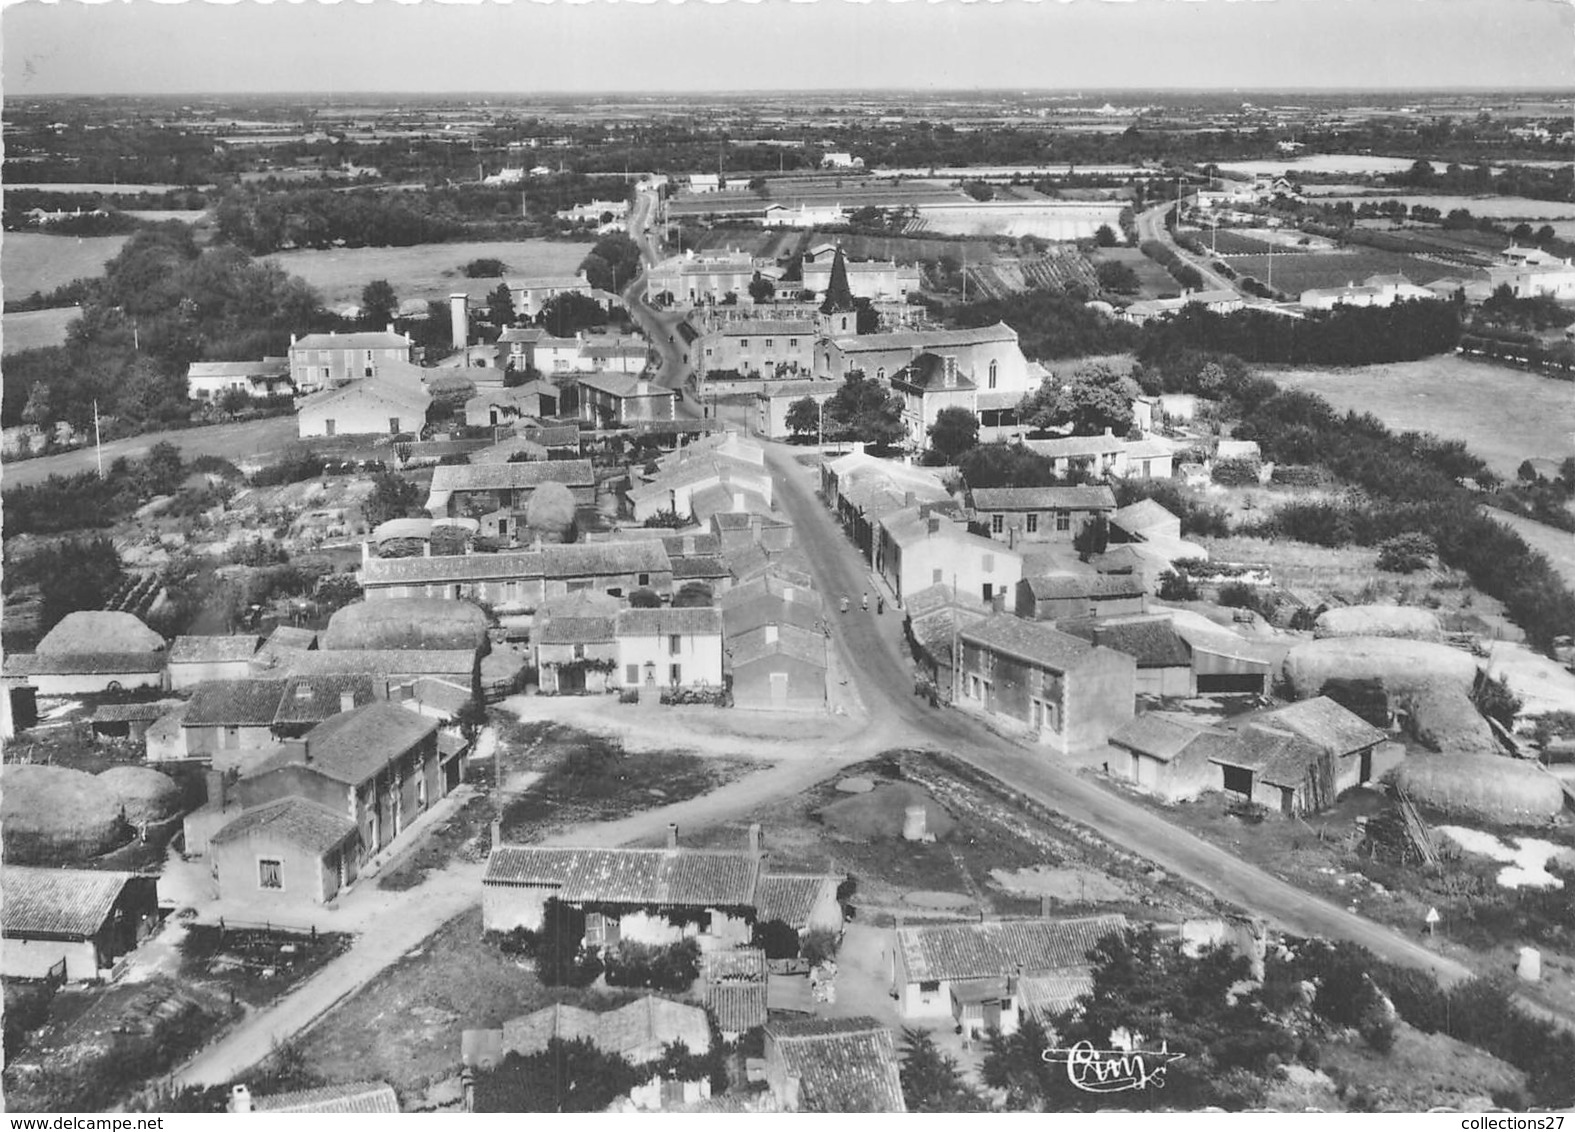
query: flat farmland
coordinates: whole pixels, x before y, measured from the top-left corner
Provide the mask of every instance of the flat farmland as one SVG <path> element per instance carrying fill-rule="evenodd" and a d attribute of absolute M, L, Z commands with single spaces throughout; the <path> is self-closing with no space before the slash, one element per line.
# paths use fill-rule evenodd
<path fill-rule="evenodd" d="M 1499 475 L 1512 479 L 1520 463 L 1531 456 L 1559 459 L 1575 453 L 1575 396 L 1570 383 L 1450 355 L 1413 362 L 1350 368 L 1272 369 L 1268 374 L 1283 387 L 1318 393 L 1338 409 L 1372 413 L 1394 431 L 1420 431 L 1463 441 Z"/>
<path fill-rule="evenodd" d="M 1458 276 L 1462 269 L 1457 265 L 1438 263 L 1403 253 L 1364 248 L 1338 252 L 1320 253 L 1301 252 L 1281 254 L 1269 255 L 1231 255 L 1225 261 L 1238 272 L 1255 277 L 1290 295 L 1311 289 L 1340 287 L 1375 274 L 1403 274 L 1414 284 L 1423 285 L 1447 276 Z"/>
<path fill-rule="evenodd" d="M 587 242 L 527 240 L 521 241 L 463 242 L 396 247 L 343 248 L 278 252 L 263 258 L 318 289 L 326 304 L 358 303 L 362 289 L 372 280 L 387 279 L 400 299 L 444 299 L 449 293 L 463 291 L 479 302 L 498 285 L 498 279 L 471 279 L 463 276 L 464 265 L 477 258 L 497 258 L 505 264 L 508 278 L 574 274 L 593 246 Z"/>
<path fill-rule="evenodd" d="M 1437 209 L 1444 214 L 1457 209 L 1466 209 L 1475 217 L 1485 217 L 1504 220 L 1575 219 L 1575 203 L 1509 196 L 1474 196 L 1386 193 L 1381 192 L 1350 196 L 1321 196 L 1318 202 L 1331 204 L 1347 201 L 1358 207 L 1363 203 L 1397 199 L 1408 208 L 1418 205 Z"/>
<path fill-rule="evenodd" d="M 3 353 L 7 355 L 31 349 L 64 345 L 68 326 L 80 314 L 80 307 L 66 307 L 34 311 L 4 313 L 3 318 Z"/>
<path fill-rule="evenodd" d="M 989 239 L 964 240 L 901 236 L 879 236 L 824 232 L 817 230 L 774 230 L 740 227 L 720 227 L 694 234 L 694 247 L 698 250 L 734 249 L 747 251 L 757 257 L 783 259 L 824 241 L 839 243 L 849 257 L 856 260 L 879 259 L 908 264 L 950 256 L 961 262 L 965 253 L 969 264 L 983 263 L 999 258 Z"/>
<path fill-rule="evenodd" d="M 37 292 L 47 293 L 78 278 L 94 278 L 102 275 L 105 264 L 117 254 L 130 237 L 125 235 L 85 237 L 6 232 L 0 247 L 0 277 L 9 298 L 20 299 Z"/>
<path fill-rule="evenodd" d="M 1166 294 L 1179 294 L 1180 287 L 1163 267 L 1136 248 L 1101 248 L 1090 257 L 1096 262 L 1112 262 L 1124 264 L 1132 269 L 1139 279 L 1140 286 L 1139 299 L 1153 299 Z"/>

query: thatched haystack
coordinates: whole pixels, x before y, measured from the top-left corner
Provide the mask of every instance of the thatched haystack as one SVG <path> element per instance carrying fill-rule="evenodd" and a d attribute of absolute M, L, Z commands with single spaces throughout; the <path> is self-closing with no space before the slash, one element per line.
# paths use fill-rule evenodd
<path fill-rule="evenodd" d="M 571 490 L 562 483 L 548 482 L 540 485 L 533 493 L 526 510 L 526 522 L 533 533 L 550 542 L 573 542 L 575 537 L 577 506 Z"/>
<path fill-rule="evenodd" d="M 131 613 L 96 610 L 68 613 L 38 644 L 36 652 L 43 655 L 73 655 L 102 653 L 135 654 L 161 651 L 165 646 L 164 639 Z"/>
<path fill-rule="evenodd" d="M 1416 607 L 1383 605 L 1359 605 L 1327 610 L 1317 618 L 1314 627 L 1314 638 L 1359 637 L 1388 637 L 1424 641 L 1440 641 L 1444 637 L 1438 617 L 1433 611 Z"/>
<path fill-rule="evenodd" d="M 1500 748 L 1487 721 L 1479 712 L 1465 689 L 1450 684 L 1413 689 L 1398 697 L 1398 703 L 1410 716 L 1409 732 L 1425 747 L 1445 755 L 1493 756 L 1499 754 Z"/>
<path fill-rule="evenodd" d="M 0 827 L 6 861 L 21 864 L 65 864 L 99 856 L 127 842 L 132 834 L 123 817 L 121 799 L 113 787 L 90 774 L 59 767 L 8 763 L 0 777 Z"/>
<path fill-rule="evenodd" d="M 182 808 L 182 790 L 174 780 L 155 770 L 138 766 L 118 766 L 105 771 L 97 776 L 98 780 L 117 794 L 121 801 L 126 821 L 135 826 L 145 822 L 158 823 L 179 815 Z"/>
<path fill-rule="evenodd" d="M 1333 637 L 1299 644 L 1287 654 L 1282 671 L 1296 699 L 1316 696 L 1329 679 L 1380 680 L 1392 695 L 1407 690 L 1436 686 L 1450 686 L 1470 690 L 1476 677 L 1477 661 L 1469 654 L 1442 644 L 1382 637 Z"/>
<path fill-rule="evenodd" d="M 1395 782 L 1410 793 L 1418 804 L 1465 819 L 1501 824 L 1546 822 L 1559 813 L 1563 805 L 1563 794 L 1558 781 L 1532 764 L 1503 757 L 1422 756 L 1409 759 L 1395 771 Z"/>
<path fill-rule="evenodd" d="M 420 649 L 443 650 L 481 648 L 486 641 L 487 617 L 477 606 L 465 601 L 431 598 L 397 598 L 355 603 L 340 610 L 332 616 L 320 645 L 323 649 Z"/>

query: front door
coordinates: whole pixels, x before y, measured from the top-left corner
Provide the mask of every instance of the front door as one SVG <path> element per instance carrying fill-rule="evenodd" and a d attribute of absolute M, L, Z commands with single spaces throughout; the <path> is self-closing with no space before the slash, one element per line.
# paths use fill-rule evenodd
<path fill-rule="evenodd" d="M 577 665 L 558 668 L 558 689 L 561 694 L 583 693 L 586 685 L 585 672 L 584 668 Z"/>
<path fill-rule="evenodd" d="M 780 706 L 785 705 L 787 701 L 789 677 L 789 673 L 770 673 L 770 701 L 773 706 Z"/>

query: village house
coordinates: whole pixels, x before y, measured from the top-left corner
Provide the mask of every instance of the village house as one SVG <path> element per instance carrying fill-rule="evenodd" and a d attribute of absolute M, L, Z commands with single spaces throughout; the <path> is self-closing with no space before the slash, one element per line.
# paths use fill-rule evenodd
<path fill-rule="evenodd" d="M 489 390 L 469 399 L 464 406 L 465 422 L 468 427 L 496 427 L 513 425 L 522 421 L 554 416 L 557 412 L 558 400 L 558 388 L 545 381 L 535 379 L 517 387 Z"/>
<path fill-rule="evenodd" d="M 744 376 L 776 377 L 781 372 L 808 373 L 812 365 L 817 326 L 811 320 L 755 319 L 739 321 L 724 321 L 700 338 L 696 347 L 697 369 L 702 377 L 717 371 L 729 372 Z"/>
<path fill-rule="evenodd" d="M 1397 302 L 1416 300 L 1430 300 L 1435 298 L 1434 292 L 1413 284 L 1402 274 L 1374 274 L 1358 283 L 1352 282 L 1343 287 L 1313 289 L 1302 292 L 1299 297 L 1299 305 L 1314 310 L 1331 310 L 1338 306 L 1363 307 L 1388 307 Z"/>
<path fill-rule="evenodd" d="M 1142 300 L 1132 303 L 1119 312 L 1118 317 L 1123 321 L 1137 325 L 1143 325 L 1151 321 L 1171 316 L 1191 305 L 1196 304 L 1213 313 L 1228 314 L 1242 309 L 1245 304 L 1240 294 L 1233 290 L 1204 290 L 1195 292 L 1189 291 L 1179 297 Z"/>
<path fill-rule="evenodd" d="M 278 678 L 353 675 L 372 676 L 380 698 L 387 698 L 386 693 L 424 677 L 446 678 L 471 686 L 477 678 L 479 656 L 475 649 L 319 649 L 282 653 L 263 674 Z"/>
<path fill-rule="evenodd" d="M 522 372 L 532 369 L 542 376 L 573 371 L 578 368 L 582 343 L 578 336 L 554 336 L 541 327 L 510 327 L 501 332 L 497 345 L 497 354 L 500 368 L 511 371 Z"/>
<path fill-rule="evenodd" d="M 207 681 L 244 679 L 250 675 L 250 663 L 261 643 L 261 638 L 255 635 L 217 635 L 213 636 L 180 636 L 175 638 L 168 651 L 169 687 L 177 692 Z"/>
<path fill-rule="evenodd" d="M 730 294 L 739 302 L 748 301 L 750 284 L 758 275 L 775 279 L 781 272 L 773 260 L 756 260 L 749 252 L 714 249 L 701 252 L 691 250 L 661 261 L 650 268 L 646 275 L 646 300 L 660 305 L 669 302 L 691 305 L 722 302 Z"/>
<path fill-rule="evenodd" d="M 810 1113 L 902 1113 L 906 1111 L 900 1078 L 900 1065 L 892 1032 L 871 1017 L 863 1017 L 770 1022 L 765 1029 L 764 1059 L 766 1080 L 782 1111 Z"/>
<path fill-rule="evenodd" d="M 1118 914 L 1072 919 L 990 920 L 974 923 L 896 927 L 889 955 L 892 991 L 904 1020 L 953 1019 L 967 1037 L 981 1036 L 994 1028 L 1007 1036 L 1016 1032 L 1023 1015 L 1021 979 L 1054 975 L 1081 979 L 1092 990 L 1090 951 L 1106 936 L 1126 929 L 1126 918 Z"/>
<path fill-rule="evenodd" d="M 281 740 L 300 738 L 317 725 L 334 716 L 389 697 L 389 690 L 386 684 L 380 689 L 376 679 L 368 673 L 295 675 L 286 678 L 271 728 L 275 736 Z"/>
<path fill-rule="evenodd" d="M 1014 545 L 1019 541 L 1072 543 L 1098 517 L 1107 517 L 1116 510 L 1114 495 L 1107 486 L 1092 486 L 974 489 L 970 494 L 977 520 L 988 527 L 991 538 Z"/>
<path fill-rule="evenodd" d="M 626 374 L 609 372 L 582 376 L 577 379 L 579 414 L 581 420 L 599 428 L 619 428 L 632 426 L 638 422 L 669 421 L 674 419 L 677 393 L 673 390 L 651 381 Z"/>
<path fill-rule="evenodd" d="M 566 615 L 553 614 L 544 618 L 538 615 L 537 628 L 533 629 L 533 643 L 539 675 L 540 694 L 565 694 L 602 693 L 608 688 L 611 674 L 619 661 L 615 637 L 616 617 L 614 610 L 597 613 L 585 608 Z"/>
<path fill-rule="evenodd" d="M 391 325 L 386 332 L 371 332 L 312 334 L 299 338 L 293 336 L 289 352 L 290 377 L 297 392 L 306 395 L 354 380 L 375 377 L 382 362 L 410 363 L 413 343 L 407 336 L 395 333 Z"/>
<path fill-rule="evenodd" d="M 925 514 L 922 508 L 914 507 L 898 511 L 881 519 L 875 558 L 875 569 L 891 588 L 899 604 L 909 594 L 937 585 L 948 585 L 963 593 L 977 596 L 985 604 L 1006 600 L 1022 577 L 1022 556 L 1007 546 L 969 532 L 965 526 L 937 513 Z"/>
<path fill-rule="evenodd" d="M 766 227 L 814 228 L 846 223 L 847 210 L 839 204 L 816 206 L 801 201 L 793 208 L 777 202 L 766 205 L 762 212 L 761 223 Z"/>
<path fill-rule="evenodd" d="M 365 552 L 358 580 L 368 601 L 386 598 L 427 597 L 476 600 L 506 610 L 534 609 L 544 596 L 543 551 L 516 551 L 493 554 L 445 555 L 405 558 L 376 558 Z"/>
<path fill-rule="evenodd" d="M 38 696 L 76 696 L 146 687 L 161 688 L 166 685 L 167 656 L 164 639 L 133 615 L 122 612 L 95 610 L 68 613 L 39 642 L 34 653 L 7 653 L 3 659 L 3 675 L 15 683 L 25 683 Z"/>
<path fill-rule="evenodd" d="M 1501 263 L 1488 266 L 1488 285 L 1492 290 L 1506 285 L 1515 297 L 1549 296 L 1561 302 L 1575 299 L 1575 263 L 1538 248 L 1526 248 L 1513 244 L 1500 255 Z"/>
<path fill-rule="evenodd" d="M 456 465 L 440 465 L 435 470 L 424 509 L 435 518 L 490 518 L 499 538 L 507 539 L 517 534 L 534 491 L 543 483 L 556 482 L 568 487 L 577 505 L 594 506 L 596 491 L 596 476 L 590 460 L 546 460 L 517 463 Z"/>
<path fill-rule="evenodd" d="M 433 397 L 424 387 L 411 383 L 358 380 L 314 394 L 301 402 L 296 415 L 300 438 L 412 434 L 418 436 L 425 426 Z"/>
<path fill-rule="evenodd" d="M 1015 611 L 1018 617 L 1034 621 L 1056 621 L 1093 615 L 1101 617 L 1145 612 L 1148 591 L 1142 575 L 1106 575 L 1088 573 L 1047 575 L 1025 578 L 1016 586 Z"/>
<path fill-rule="evenodd" d="M 1110 733 L 1135 714 L 1136 664 L 1131 656 L 1089 643 L 1036 622 L 1025 621 L 1010 615 L 997 615 L 960 631 L 959 694 L 953 704 L 1024 730 L 1030 739 L 1063 753 L 1104 744 Z"/>
<path fill-rule="evenodd" d="M 278 741 L 273 726 L 286 685 L 283 679 L 242 679 L 204 682 L 194 688 L 182 722 L 186 755 L 191 758 L 220 759 L 229 766 L 242 757 L 241 752 L 274 747 Z"/>
<path fill-rule="evenodd" d="M 550 545 L 542 548 L 542 561 L 544 597 L 551 598 L 580 592 L 603 593 L 614 598 L 624 598 L 637 589 L 650 589 L 661 595 L 671 595 L 675 572 L 661 540 L 635 539 L 629 541 Z"/>
<path fill-rule="evenodd" d="M 505 285 L 511 294 L 516 318 L 535 320 L 547 303 L 562 294 L 576 294 L 589 298 L 597 298 L 597 291 L 581 271 L 573 275 L 533 277 L 506 280 Z"/>
<path fill-rule="evenodd" d="M 694 496 L 711 488 L 723 488 L 728 499 L 748 493 L 754 495 L 768 507 L 773 499 L 773 485 L 770 473 L 765 467 L 763 450 L 752 442 L 729 436 L 705 438 L 660 459 L 656 474 L 629 488 L 628 499 L 633 518 L 640 523 L 667 510 L 681 517 L 694 517 Z"/>
<path fill-rule="evenodd" d="M 766 382 L 756 394 L 756 415 L 755 432 L 768 439 L 783 440 L 796 435 L 786 421 L 793 404 L 807 398 L 817 405 L 817 433 L 820 422 L 819 414 L 826 401 L 832 397 L 840 387 L 840 383 L 811 380 Z"/>
<path fill-rule="evenodd" d="M 951 703 L 956 679 L 953 648 L 959 629 L 983 620 L 991 614 L 993 604 L 986 604 L 972 594 L 956 592 L 948 583 L 929 587 L 908 596 L 903 606 L 906 612 L 905 630 L 924 687 L 934 690 L 939 702 Z"/>
<path fill-rule="evenodd" d="M 234 1113 L 396 1114 L 400 1112 L 397 1094 L 391 1085 L 381 1081 L 365 1081 L 331 1085 L 255 1097 L 245 1084 L 233 1085 L 226 1111 Z"/>
<path fill-rule="evenodd" d="M 1095 644 L 1132 656 L 1137 663 L 1136 690 L 1138 694 L 1156 697 L 1190 697 L 1196 695 L 1196 683 L 1192 665 L 1192 651 L 1184 638 L 1177 633 L 1169 616 L 1085 617 L 1057 621 L 1057 629 Z"/>
<path fill-rule="evenodd" d="M 870 564 L 875 565 L 878 549 L 879 524 L 887 516 L 917 506 L 943 509 L 951 504 L 951 496 L 934 470 L 876 458 L 864 452 L 862 445 L 856 445 L 854 451 L 821 465 L 821 492 L 826 503 Z"/>
<path fill-rule="evenodd" d="M 1220 768 L 1220 787 L 1282 814 L 1306 814 L 1327 808 L 1343 791 L 1375 780 L 1404 758 L 1404 747 L 1387 741 L 1389 736 L 1328 697 L 1322 696 L 1232 719 L 1228 738 L 1207 749 L 1209 761 Z"/>
<path fill-rule="evenodd" d="M 875 300 L 906 300 L 909 294 L 919 291 L 921 284 L 921 274 L 918 265 L 900 265 L 894 261 L 844 259 L 848 287 L 855 298 Z M 813 258 L 806 254 L 801 270 L 800 290 L 823 300 L 830 288 L 834 258 L 823 253 Z"/>
<path fill-rule="evenodd" d="M 54 980 L 61 982 L 97 981 L 108 978 L 117 961 L 155 931 L 160 920 L 155 876 L 113 871 L 30 867 L 7 864 L 0 868 L 0 971 L 7 979 Z"/>
<path fill-rule="evenodd" d="M 294 389 L 291 382 L 289 358 L 264 358 L 256 361 L 228 362 L 193 362 L 189 364 L 187 374 L 187 395 L 189 400 L 216 403 L 227 393 L 234 391 L 256 400 L 293 395 Z"/>
<path fill-rule="evenodd" d="M 977 388 L 972 379 L 959 373 L 955 356 L 927 352 L 920 355 L 890 376 L 890 387 L 903 403 L 901 418 L 906 429 L 908 446 L 915 449 L 927 448 L 929 431 L 941 411 L 950 407 L 977 414 Z"/>
<path fill-rule="evenodd" d="M 358 829 L 344 811 L 303 797 L 289 796 L 248 807 L 210 836 L 205 848 L 214 866 L 219 894 L 222 898 L 264 902 L 270 906 L 283 902 L 325 905 L 356 880 L 360 863 Z"/>
<path fill-rule="evenodd" d="M 904 330 L 856 336 L 840 336 L 823 339 L 817 346 L 814 374 L 817 379 L 843 380 L 854 370 L 883 383 L 924 352 L 955 359 L 955 369 L 979 390 L 1028 392 L 1032 386 L 1028 364 L 1020 348 L 1018 333 L 1003 322 L 989 327 L 946 330 Z"/>
<path fill-rule="evenodd" d="M 1219 773 L 1210 762 L 1209 753 L 1227 738 L 1221 733 L 1150 712 L 1137 716 L 1111 734 L 1109 744 L 1117 756 L 1107 761 L 1107 772 L 1127 782 L 1139 790 L 1169 802 L 1188 801 L 1211 789 L 1218 789 Z"/>
<path fill-rule="evenodd" d="M 826 711 L 829 639 L 821 628 L 803 628 L 784 620 L 773 621 L 748 630 L 727 631 L 727 675 L 735 709 Z"/>
<path fill-rule="evenodd" d="M 723 688 L 723 623 L 720 611 L 714 608 L 624 609 L 617 614 L 615 630 L 618 666 L 614 674 L 614 683 L 627 689 Z"/>

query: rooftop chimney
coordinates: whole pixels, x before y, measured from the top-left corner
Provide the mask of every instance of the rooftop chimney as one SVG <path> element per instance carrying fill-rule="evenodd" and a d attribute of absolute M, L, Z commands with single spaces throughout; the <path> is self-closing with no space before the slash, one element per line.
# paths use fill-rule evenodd
<path fill-rule="evenodd" d="M 732 495 L 732 510 L 736 512 L 741 512 L 746 509 L 744 497 L 743 493 L 735 491 Z"/>
<path fill-rule="evenodd" d="M 675 850 L 678 846 L 678 827 L 676 823 L 669 822 L 667 828 L 667 848 Z"/>
<path fill-rule="evenodd" d="M 692 556 L 695 552 L 695 540 L 693 535 L 684 535 L 682 543 L 682 551 L 685 556 Z"/>
<path fill-rule="evenodd" d="M 937 535 L 940 530 L 941 519 L 935 515 L 930 515 L 927 520 L 927 531 L 929 535 Z"/>
<path fill-rule="evenodd" d="M 207 796 L 208 803 L 222 810 L 226 801 L 226 782 L 224 772 L 210 769 L 206 774 Z"/>
<path fill-rule="evenodd" d="M 387 333 L 391 334 L 391 335 L 396 333 L 395 325 L 391 320 L 387 325 Z"/>
<path fill-rule="evenodd" d="M 947 356 L 943 358 L 944 368 L 944 383 L 946 388 L 955 388 L 957 384 L 957 365 L 955 356 Z"/>
<path fill-rule="evenodd" d="M 227 1104 L 227 1110 L 232 1113 L 252 1113 L 252 1098 L 248 1087 L 242 1083 L 233 1086 Z"/>
<path fill-rule="evenodd" d="M 774 644 L 778 642 L 779 638 L 779 630 L 777 624 L 769 624 L 765 626 L 765 639 L 768 644 Z"/>
<path fill-rule="evenodd" d="M 748 839 L 748 848 L 750 852 L 755 853 L 760 851 L 761 835 L 761 825 L 758 823 L 751 823 L 748 827 L 747 837 Z"/>
<path fill-rule="evenodd" d="M 782 594 L 782 600 L 789 602 L 795 601 L 795 589 L 791 585 L 783 587 Z"/>
<path fill-rule="evenodd" d="M 355 697 L 353 691 L 341 691 L 339 699 L 341 712 L 348 712 L 355 709 Z"/>
<path fill-rule="evenodd" d="M 502 843 L 501 824 L 501 819 L 494 819 L 490 824 L 490 843 L 493 850 L 498 849 Z"/>

